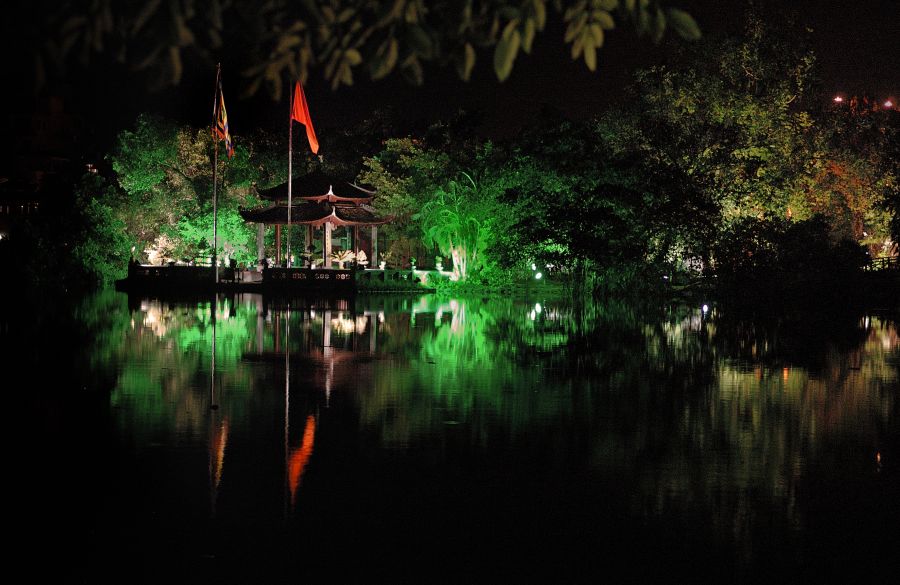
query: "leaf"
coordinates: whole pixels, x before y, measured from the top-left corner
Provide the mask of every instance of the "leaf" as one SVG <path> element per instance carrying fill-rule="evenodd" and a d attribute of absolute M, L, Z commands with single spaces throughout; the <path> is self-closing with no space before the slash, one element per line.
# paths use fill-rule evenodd
<path fill-rule="evenodd" d="M 402 73 L 408 80 L 416 85 L 421 85 L 423 81 L 423 72 L 421 64 L 415 54 L 411 54 L 403 63 L 402 68 Z"/>
<path fill-rule="evenodd" d="M 510 20 L 504 28 L 501 38 L 509 40 L 511 38 L 512 34 L 517 28 L 519 20 L 515 18 Z"/>
<path fill-rule="evenodd" d="M 287 51 L 293 47 L 301 43 L 301 38 L 296 35 L 283 35 L 279 37 L 277 45 L 273 52 L 278 53 L 282 53 Z"/>
<path fill-rule="evenodd" d="M 372 79 L 380 79 L 388 75 L 395 67 L 398 55 L 398 43 L 395 37 L 391 37 L 382 44 L 377 51 L 372 62 L 372 66 L 370 72 Z"/>
<path fill-rule="evenodd" d="M 331 53 L 331 54 L 327 63 L 325 67 L 325 75 L 326 79 L 332 79 L 337 77 L 337 73 L 336 68 L 339 62 L 340 54 L 337 50 Z"/>
<path fill-rule="evenodd" d="M 534 37 L 535 37 L 536 26 L 534 20 L 530 19 L 525 21 L 525 26 L 522 45 L 523 49 L 526 53 L 530 53 Z"/>
<path fill-rule="evenodd" d="M 582 51 L 583 47 L 583 42 L 584 36 L 579 36 L 575 41 L 572 46 L 571 51 L 571 57 L 574 61 L 579 57 Z"/>
<path fill-rule="evenodd" d="M 535 19 L 538 30 L 543 30 L 545 26 L 546 22 L 546 6 L 544 0 L 533 0 L 533 5 L 535 13 Z"/>
<path fill-rule="evenodd" d="M 590 27 L 590 32 L 596 47 L 602 47 L 604 43 L 604 33 L 603 29 L 600 25 L 596 24 L 592 24 Z"/>
<path fill-rule="evenodd" d="M 140 31 L 146 23 L 156 12 L 161 4 L 161 0 L 150 0 L 145 2 L 142 8 L 136 17 L 132 27 L 131 34 L 134 35 Z"/>
<path fill-rule="evenodd" d="M 579 36 L 583 27 L 583 23 L 581 24 L 574 21 L 569 24 L 564 37 L 564 42 L 567 43 L 571 42 Z"/>
<path fill-rule="evenodd" d="M 179 48 L 175 46 L 169 46 L 169 56 L 172 69 L 172 73 L 171 77 L 172 83 L 176 85 L 180 82 L 182 74 L 182 63 Z"/>
<path fill-rule="evenodd" d="M 340 23 L 345 23 L 355 14 L 355 10 L 351 8 L 346 8 L 340 12 L 340 13 L 337 17 L 337 21 Z"/>
<path fill-rule="evenodd" d="M 596 69 L 596 47 L 591 40 L 586 40 L 584 44 L 584 59 L 587 66 L 590 71 L 594 72 Z"/>
<path fill-rule="evenodd" d="M 638 9 L 637 14 L 636 27 L 636 31 L 639 37 L 641 37 L 648 33 L 649 29 L 649 15 L 646 10 Z"/>
<path fill-rule="evenodd" d="M 358 50 L 351 48 L 346 51 L 344 55 L 345 60 L 349 66 L 354 66 L 359 65 L 362 61 L 362 57 Z"/>
<path fill-rule="evenodd" d="M 692 16 L 685 11 L 675 8 L 669 8 L 665 11 L 670 24 L 677 34 L 682 38 L 688 40 L 698 40 L 701 36 L 701 32 L 696 22 Z"/>
<path fill-rule="evenodd" d="M 469 80 L 476 61 L 476 53 L 474 47 L 470 43 L 466 43 L 465 48 L 465 52 L 463 74 L 463 80 Z"/>
<path fill-rule="evenodd" d="M 392 2 L 383 2 L 379 3 L 381 8 L 377 20 L 376 25 L 377 29 L 383 27 L 392 21 L 401 19 L 405 2 L 405 0 L 395 0 Z"/>
<path fill-rule="evenodd" d="M 504 36 L 496 45 L 494 55 L 494 66 L 495 72 L 499 80 L 503 81 L 508 77 L 512 70 L 513 64 L 518 52 L 521 40 L 521 36 L 518 30 L 514 30 L 508 38 Z"/>
<path fill-rule="evenodd" d="M 425 59 L 431 59 L 433 55 L 432 53 L 433 49 L 432 39 L 428 35 L 425 30 L 418 26 L 410 26 L 408 30 L 409 32 L 409 39 L 410 45 L 418 55 Z"/>
<path fill-rule="evenodd" d="M 593 15 L 593 20 L 597 22 L 602 28 L 607 30 L 611 30 L 615 28 L 615 23 L 613 18 L 609 12 L 601 11 L 594 11 Z"/>

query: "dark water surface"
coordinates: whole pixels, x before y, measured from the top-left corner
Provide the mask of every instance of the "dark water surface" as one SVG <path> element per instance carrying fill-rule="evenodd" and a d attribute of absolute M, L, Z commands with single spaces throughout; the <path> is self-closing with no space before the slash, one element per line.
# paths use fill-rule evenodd
<path fill-rule="evenodd" d="M 22 582 L 93 583 L 516 582 L 819 582 L 827 578 L 897 582 L 900 544 L 900 329 L 896 320 L 879 315 L 799 315 L 749 319 L 713 306 L 637 310 L 625 304 L 386 297 L 328 304 L 240 295 L 188 302 L 163 302 L 107 292 L 55 312 L 7 312 L 0 323 L 8 423 L 8 551 Z"/>

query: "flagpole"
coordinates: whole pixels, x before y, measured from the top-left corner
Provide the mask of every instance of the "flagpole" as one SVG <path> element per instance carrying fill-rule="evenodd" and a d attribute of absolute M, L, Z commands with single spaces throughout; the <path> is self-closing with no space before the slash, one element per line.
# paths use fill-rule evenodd
<path fill-rule="evenodd" d="M 293 125 L 292 121 L 293 113 L 293 99 L 294 91 L 291 87 L 289 101 L 289 150 L 288 173 L 288 198 L 287 221 L 287 249 L 286 258 L 289 265 L 291 258 L 290 252 L 291 230 L 292 187 L 292 131 Z"/>
<path fill-rule="evenodd" d="M 216 80 L 216 85 L 214 93 L 213 126 L 214 150 L 213 181 L 214 234 L 213 251 L 212 257 L 214 266 L 214 283 L 218 285 L 217 241 L 217 178 L 218 156 L 218 147 L 219 139 L 216 133 L 216 118 L 220 86 L 220 72 L 221 68 L 220 63 L 217 63 Z"/>

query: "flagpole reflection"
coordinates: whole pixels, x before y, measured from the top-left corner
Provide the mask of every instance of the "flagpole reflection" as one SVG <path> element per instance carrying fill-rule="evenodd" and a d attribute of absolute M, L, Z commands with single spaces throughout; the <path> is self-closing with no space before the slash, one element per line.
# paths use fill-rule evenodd
<path fill-rule="evenodd" d="M 218 299 L 215 296 L 211 309 L 212 334 L 209 402 L 210 413 L 208 448 L 208 468 L 210 487 L 210 517 L 215 519 L 218 490 L 222 477 L 225 452 L 228 436 L 229 427 L 227 418 L 223 418 L 221 422 L 217 422 L 217 415 L 218 405 L 215 400 L 216 358 L 217 309 Z"/>
<path fill-rule="evenodd" d="M 211 354 L 210 393 L 209 396 L 209 408 L 215 411 L 218 407 L 215 397 L 215 384 L 216 362 L 216 336 L 217 320 L 216 315 L 218 298 L 214 295 L 211 310 L 212 333 Z"/>
<path fill-rule="evenodd" d="M 286 519 L 289 511 L 288 499 L 289 479 L 288 469 L 288 464 L 290 452 L 289 447 L 290 392 L 290 329 L 289 325 L 290 313 L 290 304 L 285 312 L 285 384 L 284 397 L 285 401 L 284 408 L 284 454 L 285 482 L 284 505 L 284 515 Z"/>

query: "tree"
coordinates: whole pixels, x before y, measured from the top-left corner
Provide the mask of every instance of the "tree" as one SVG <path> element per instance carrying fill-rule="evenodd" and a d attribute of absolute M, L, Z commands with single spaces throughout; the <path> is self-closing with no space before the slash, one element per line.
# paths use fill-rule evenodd
<path fill-rule="evenodd" d="M 582 59 L 591 72 L 597 68 L 596 53 L 615 24 L 627 23 L 657 43 L 669 29 L 684 39 L 697 39 L 701 33 L 692 17 L 682 10 L 664 6 L 663 0 L 516 0 L 427 3 L 423 0 L 402 0 L 349 2 L 343 0 L 271 1 L 260 5 L 222 0 L 210 0 L 202 9 L 193 2 L 163 2 L 123 3 L 108 1 L 53 3 L 37 1 L 22 6 L 21 24 L 27 28 L 28 47 L 33 53 L 33 78 L 38 86 L 56 72 L 54 66 L 108 62 L 112 56 L 134 70 L 147 72 L 154 87 L 179 84 L 190 62 L 214 62 L 213 56 L 236 46 L 247 47 L 243 72 L 248 80 L 247 93 L 253 94 L 265 83 L 276 100 L 280 97 L 284 80 L 305 79 L 315 69 L 335 88 L 351 84 L 361 69 L 372 79 L 381 79 L 396 71 L 412 82 L 422 84 L 425 64 L 453 65 L 462 79 L 469 79 L 480 52 L 489 52 L 495 74 L 501 81 L 508 77 L 520 52 L 530 53 L 536 36 L 544 30 L 550 13 L 559 16 L 566 27 L 564 42 L 571 46 L 572 59 Z"/>
<path fill-rule="evenodd" d="M 118 216 L 110 205 L 110 201 L 115 201 L 115 189 L 102 178 L 94 174 L 87 174 L 79 186 L 75 199 L 75 206 L 84 219 L 76 224 L 81 228 L 73 239 L 71 259 L 84 275 L 94 284 L 108 285 L 118 278 L 124 278 L 134 242 L 133 237 L 127 232 L 125 224 Z"/>
<path fill-rule="evenodd" d="M 212 139 L 208 131 L 179 126 L 155 117 L 140 116 L 133 130 L 122 131 L 109 159 L 121 190 L 108 204 L 136 243 L 138 255 L 157 261 L 211 256 L 213 239 L 212 179 Z M 250 207 L 259 204 L 252 186 L 256 183 L 269 184 L 283 178 L 284 164 L 280 143 L 263 134 L 239 141 L 233 159 L 220 158 L 218 194 L 219 231 L 217 255 L 247 262 L 255 261 L 255 233 L 238 215 L 239 206 Z"/>
<path fill-rule="evenodd" d="M 690 177 L 719 205 L 726 223 L 746 216 L 768 215 L 784 217 L 795 198 L 802 195 L 802 182 L 811 172 L 815 157 L 808 145 L 813 121 L 801 105 L 807 92 L 814 58 L 796 38 L 785 39 L 786 33 L 780 29 L 773 31 L 756 15 L 750 12 L 743 38 L 708 43 L 684 54 L 676 66 L 655 67 L 638 74 L 635 90 L 635 108 L 630 111 L 632 131 L 629 141 L 658 164 L 676 169 Z"/>
<path fill-rule="evenodd" d="M 866 245 L 872 257 L 895 255 L 900 237 L 900 118 L 896 111 L 864 98 L 852 98 L 843 103 L 833 103 L 822 115 L 822 130 L 821 137 L 823 156 L 819 167 L 815 190 L 811 190 L 810 201 L 816 211 L 828 213 L 833 219 L 835 233 L 842 237 L 855 239 Z"/>
<path fill-rule="evenodd" d="M 421 242 L 422 230 L 414 216 L 419 213 L 436 186 L 450 178 L 455 168 L 455 164 L 446 152 L 439 152 L 426 147 L 422 140 L 407 137 L 386 140 L 381 152 L 363 159 L 363 170 L 359 176 L 359 181 L 376 189 L 377 197 L 373 202 L 380 212 L 395 219 L 383 227 L 383 232 L 390 245 L 385 254 L 395 257 L 394 262 L 400 261 L 399 256 L 413 256 L 417 255 L 415 242 Z"/>
<path fill-rule="evenodd" d="M 704 208 L 717 208 L 716 232 L 749 218 L 804 221 L 821 214 L 831 218 L 831 245 L 847 237 L 874 245 L 887 237 L 887 223 L 882 203 L 896 175 L 888 171 L 874 151 L 885 142 L 869 129 L 855 128 L 849 119 L 841 120 L 819 110 L 813 84 L 816 57 L 804 46 L 801 33 L 789 22 L 782 26 L 767 25 L 757 14 L 749 13 L 743 37 L 704 43 L 684 52 L 682 58 L 673 65 L 657 67 L 639 73 L 630 105 L 606 117 L 613 142 L 623 155 L 645 159 L 652 167 L 682 177 L 693 185 L 693 191 L 702 194 Z M 707 236 L 694 251 L 709 266 L 710 245 L 716 238 Z"/>
<path fill-rule="evenodd" d="M 469 174 L 462 172 L 462 180 L 449 180 L 446 185 L 438 187 L 414 218 L 418 220 L 423 231 L 426 245 L 435 245 L 441 253 L 450 257 L 452 261 L 454 280 L 466 280 L 471 271 L 477 271 L 485 262 L 485 253 L 495 238 L 493 227 L 497 220 L 495 216 L 498 206 L 491 196 L 478 186 Z"/>

